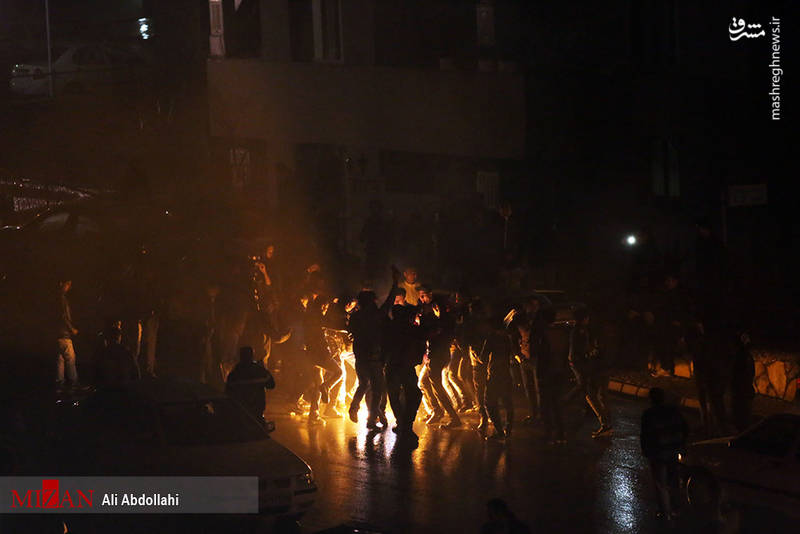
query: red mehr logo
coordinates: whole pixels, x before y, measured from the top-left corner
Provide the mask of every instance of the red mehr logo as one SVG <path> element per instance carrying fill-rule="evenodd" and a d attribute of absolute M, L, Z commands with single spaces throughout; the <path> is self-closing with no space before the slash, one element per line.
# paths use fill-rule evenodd
<path fill-rule="evenodd" d="M 66 489 L 60 493 L 59 483 L 59 479 L 42 479 L 42 489 L 27 490 L 22 496 L 17 490 L 11 490 L 12 496 L 12 508 L 39 508 L 48 509 L 93 507 L 93 490 L 84 491 L 76 490 L 72 493 Z"/>

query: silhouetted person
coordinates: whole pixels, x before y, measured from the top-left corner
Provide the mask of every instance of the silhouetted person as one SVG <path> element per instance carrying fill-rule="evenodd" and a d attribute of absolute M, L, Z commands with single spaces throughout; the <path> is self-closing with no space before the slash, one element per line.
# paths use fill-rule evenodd
<path fill-rule="evenodd" d="M 256 362 L 254 352 L 251 347 L 241 347 L 240 352 L 240 360 L 228 376 L 225 390 L 227 395 L 238 402 L 259 421 L 263 422 L 263 414 L 266 406 L 265 391 L 275 388 L 275 382 L 270 372 L 266 370 L 260 362 Z"/>
<path fill-rule="evenodd" d="M 201 382 L 215 386 L 221 385 L 220 354 L 218 340 L 218 307 L 217 298 L 221 289 L 217 284 L 211 283 L 206 286 L 205 293 L 205 298 L 202 304 L 202 312 L 204 324 L 201 369 L 200 378 Z"/>
<path fill-rule="evenodd" d="M 524 309 L 515 315 L 509 325 L 509 329 L 515 351 L 520 359 L 520 371 L 525 393 L 530 409 L 530 413 L 525 419 L 525 423 L 532 423 L 541 418 L 541 395 L 539 387 L 539 378 L 537 372 L 538 355 L 532 348 L 532 338 L 534 328 L 539 328 L 539 316 L 541 304 L 537 298 L 528 298 L 524 305 Z"/>
<path fill-rule="evenodd" d="M 510 437 L 514 415 L 513 399 L 512 394 L 513 383 L 510 368 L 510 363 L 512 352 L 511 341 L 500 318 L 491 317 L 487 319 L 486 338 L 484 352 L 487 362 L 487 372 L 485 402 L 487 412 L 492 423 L 495 428 L 495 432 L 489 439 L 502 440 Z M 505 412 L 505 418 L 501 412 L 501 405 Z"/>
<path fill-rule="evenodd" d="M 385 415 L 380 411 L 380 402 L 385 390 L 383 371 L 384 364 L 381 349 L 382 334 L 384 326 L 384 315 L 378 307 L 375 301 L 375 294 L 371 291 L 360 291 L 357 298 L 358 308 L 351 314 L 347 329 L 352 334 L 356 373 L 358 378 L 358 385 L 349 408 L 349 417 L 354 422 L 358 422 L 358 411 L 361 400 L 366 395 L 368 414 L 367 427 L 371 429 L 377 428 L 376 423 L 379 419 L 382 425 L 386 425 Z"/>
<path fill-rule="evenodd" d="M 530 534 L 530 528 L 524 523 L 516 518 L 514 514 L 509 509 L 505 501 L 498 499 L 492 499 L 487 502 L 488 521 L 481 526 L 480 534 Z"/>
<path fill-rule="evenodd" d="M 116 324 L 106 330 L 104 342 L 105 346 L 100 352 L 97 363 L 97 370 L 95 378 L 96 385 L 111 385 L 139 379 L 140 374 L 136 359 L 131 350 L 123 344 L 123 333 L 120 327 Z"/>
<path fill-rule="evenodd" d="M 643 413 L 641 420 L 641 431 L 640 440 L 642 453 L 649 461 L 659 501 L 660 515 L 668 519 L 674 518 L 673 501 L 677 498 L 678 474 L 678 454 L 684 451 L 688 434 L 688 425 L 677 407 L 665 404 L 665 392 L 659 388 L 652 388 L 649 394 L 652 406 Z"/>
<path fill-rule="evenodd" d="M 731 380 L 730 384 L 731 404 L 731 420 L 737 431 L 741 432 L 749 427 L 752 411 L 752 405 L 755 394 L 753 383 L 755 372 L 754 360 L 750 350 L 750 339 L 747 333 L 740 331 L 736 340 L 732 343 Z"/>
<path fill-rule="evenodd" d="M 454 338 L 450 350 L 450 358 L 444 373 L 445 386 L 453 393 L 458 404 L 457 411 L 461 413 L 470 410 L 475 406 L 474 395 L 471 385 L 471 375 L 468 382 L 461 374 L 468 369 L 471 373 L 471 368 L 467 365 L 462 366 L 468 356 L 464 337 L 465 319 L 467 312 L 467 304 L 463 292 L 457 290 L 448 301 L 447 311 L 450 316 L 454 326 L 453 334 Z"/>
<path fill-rule="evenodd" d="M 323 280 L 318 277 L 312 277 L 309 291 L 302 299 L 304 309 L 302 323 L 304 334 L 307 362 L 312 366 L 311 373 L 311 383 L 303 396 L 311 403 L 308 420 L 312 424 L 322 423 L 319 413 L 319 403 L 328 404 L 331 400 L 330 392 L 337 386 L 342 377 L 342 371 L 340 366 L 333 358 L 329 351 L 327 342 L 324 337 L 323 326 L 324 310 L 329 306 L 322 295 Z M 319 375 L 320 369 L 324 374 L 324 380 Z"/>
<path fill-rule="evenodd" d="M 67 296 L 72 286 L 72 281 L 68 279 L 63 279 L 58 282 L 59 294 L 59 299 L 56 310 L 55 332 L 56 338 L 56 384 L 59 389 L 65 386 L 65 373 L 70 386 L 74 387 L 78 385 L 78 378 L 75 353 L 73 343 L 73 337 L 79 333 L 72 321 L 71 309 Z"/>
<path fill-rule="evenodd" d="M 450 421 L 443 427 L 448 428 L 456 428 L 462 424 L 443 383 L 443 370 L 450 362 L 450 348 L 455 335 L 455 326 L 452 316 L 432 300 L 432 294 L 429 288 L 420 288 L 421 325 L 427 337 L 429 345 L 429 355 L 427 364 L 427 373 L 419 377 L 421 385 L 426 388 L 430 403 L 433 409 L 433 413 L 426 423 L 431 424 L 439 422 L 445 412 L 449 415 Z"/>
<path fill-rule="evenodd" d="M 592 433 L 592 437 L 597 437 L 609 435 L 613 432 L 610 422 L 609 411 L 605 402 L 608 383 L 607 371 L 599 342 L 590 328 L 590 318 L 589 311 L 585 308 L 581 308 L 575 311 L 575 319 L 576 323 L 570 336 L 570 343 L 569 362 L 576 379 L 577 384 L 584 394 L 584 398 L 598 420 L 600 427 Z"/>
<path fill-rule="evenodd" d="M 550 442 L 554 444 L 565 444 L 565 436 L 563 422 L 562 404 L 560 400 L 567 378 L 566 360 L 560 358 L 552 349 L 548 329 L 555 318 L 555 312 L 552 307 L 542 311 L 537 325 L 532 329 L 531 340 L 531 349 L 537 356 L 537 374 L 539 382 L 541 415 L 546 434 Z"/>
<path fill-rule="evenodd" d="M 655 346 L 654 354 L 658 363 L 667 374 L 674 375 L 675 365 L 675 356 L 680 354 L 684 337 L 684 330 L 688 325 L 691 312 L 689 298 L 680 286 L 677 276 L 671 272 L 665 276 L 663 287 L 660 292 L 656 294 L 656 301 L 654 306 Z"/>
<path fill-rule="evenodd" d="M 473 383 L 480 421 L 477 430 L 483 434 L 488 430 L 489 420 L 489 415 L 486 408 L 486 395 L 488 354 L 486 350 L 489 327 L 486 317 L 489 312 L 481 301 L 476 301 L 471 305 L 469 315 L 466 320 L 465 337 L 470 355 L 470 361 L 472 369 Z"/>
<path fill-rule="evenodd" d="M 420 327 L 415 325 L 416 308 L 405 303 L 405 291 L 401 288 L 394 288 L 394 304 L 391 309 L 383 338 L 382 350 L 386 360 L 385 375 L 389 401 L 397 422 L 393 430 L 401 438 L 416 442 L 418 437 L 413 430 L 413 425 L 423 395 L 418 387 L 415 366 L 421 363 L 425 350 L 425 337 Z"/>
<path fill-rule="evenodd" d="M 722 433 L 725 425 L 725 417 L 724 394 L 728 380 L 729 371 L 726 367 L 723 355 L 728 351 L 724 348 L 729 340 L 724 337 L 718 329 L 714 328 L 710 333 L 705 331 L 703 323 L 695 323 L 686 333 L 687 348 L 692 355 L 695 384 L 697 389 L 701 420 L 706 436 L 713 436 Z"/>

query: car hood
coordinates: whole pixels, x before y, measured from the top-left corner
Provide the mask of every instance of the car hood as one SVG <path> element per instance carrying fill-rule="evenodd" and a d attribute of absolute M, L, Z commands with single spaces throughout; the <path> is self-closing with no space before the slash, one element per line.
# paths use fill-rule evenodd
<path fill-rule="evenodd" d="M 148 471 L 152 470 L 163 474 L 205 476 L 258 476 L 270 478 L 280 478 L 307 473 L 310 469 L 306 463 L 278 442 L 268 439 L 250 442 L 229 444 L 174 447 L 170 446 L 164 447 L 151 461 Z"/>
<path fill-rule="evenodd" d="M 682 456 L 682 463 L 689 466 L 702 467 L 713 471 L 728 464 L 732 458 L 729 443 L 732 438 L 726 437 L 701 441 L 690 444 Z"/>
<path fill-rule="evenodd" d="M 701 441 L 693 443 L 689 446 L 692 448 L 697 447 L 724 446 L 727 446 L 733 438 L 733 436 L 728 436 L 730 437 L 725 437 L 706 440 Z"/>

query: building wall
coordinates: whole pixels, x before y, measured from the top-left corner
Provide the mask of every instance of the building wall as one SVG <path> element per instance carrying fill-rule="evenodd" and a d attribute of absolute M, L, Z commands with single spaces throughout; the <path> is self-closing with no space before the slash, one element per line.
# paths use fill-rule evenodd
<path fill-rule="evenodd" d="M 341 145 L 369 145 L 391 150 L 495 158 L 523 158 L 525 148 L 525 101 L 523 77 L 517 74 L 401 69 L 381 67 L 295 63 L 276 63 L 257 60 L 228 59 L 208 61 L 208 75 L 211 136 L 264 139 L 268 144 L 292 144 L 311 143 Z"/>

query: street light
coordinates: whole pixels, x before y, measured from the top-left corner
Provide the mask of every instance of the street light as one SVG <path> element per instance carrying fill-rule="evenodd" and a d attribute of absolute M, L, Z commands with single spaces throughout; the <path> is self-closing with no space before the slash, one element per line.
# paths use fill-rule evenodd
<path fill-rule="evenodd" d="M 625 241 L 629 246 L 633 246 L 637 244 L 637 239 L 635 235 L 631 234 L 632 235 L 628 235 Z"/>

